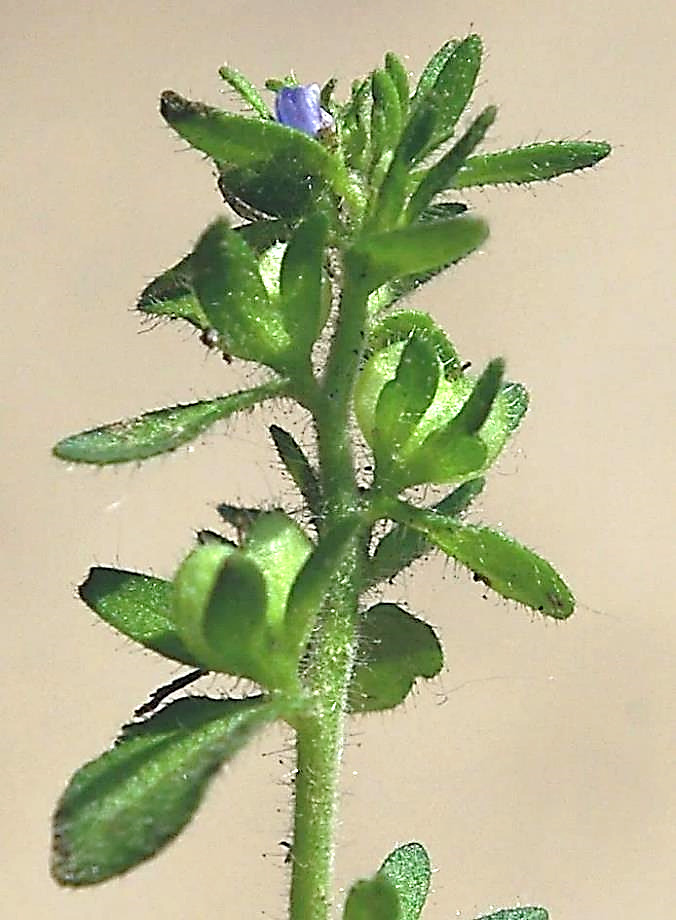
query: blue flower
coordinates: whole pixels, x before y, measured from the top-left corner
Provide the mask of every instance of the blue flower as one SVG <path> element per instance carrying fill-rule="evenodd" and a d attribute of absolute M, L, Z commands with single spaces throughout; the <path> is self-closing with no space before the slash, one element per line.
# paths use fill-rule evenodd
<path fill-rule="evenodd" d="M 334 121 L 331 115 L 320 106 L 320 89 L 318 84 L 314 84 L 282 87 L 277 93 L 275 101 L 275 110 L 277 121 L 284 125 L 294 128 L 314 137 L 323 129 L 333 129 Z"/>

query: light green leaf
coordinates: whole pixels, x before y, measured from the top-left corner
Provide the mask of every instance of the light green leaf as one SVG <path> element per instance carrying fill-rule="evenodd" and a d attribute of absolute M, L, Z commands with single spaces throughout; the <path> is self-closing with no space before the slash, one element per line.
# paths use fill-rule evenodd
<path fill-rule="evenodd" d="M 392 151 L 398 141 L 401 131 L 401 118 L 402 114 L 397 87 L 387 71 L 376 69 L 372 76 L 372 87 L 373 105 L 371 119 L 371 145 L 372 167 L 376 167 L 382 155 Z"/>
<path fill-rule="evenodd" d="M 54 846 L 51 873 L 60 884 L 74 887 L 95 884 L 125 872 L 152 856 L 179 833 L 197 810 L 211 776 L 247 743 L 254 733 L 277 717 L 276 705 L 262 697 L 244 700 L 183 699 L 171 704 L 146 722 L 126 727 L 114 748 L 81 768 L 73 777 L 58 805 L 54 819 Z"/>
<path fill-rule="evenodd" d="M 398 524 L 393 527 L 380 541 L 370 559 L 365 578 L 364 590 L 379 583 L 392 580 L 398 573 L 434 548 L 425 535 L 404 525 Z M 483 489 L 486 481 L 481 477 L 467 481 L 459 486 L 433 506 L 433 510 L 448 517 L 460 517 Z"/>
<path fill-rule="evenodd" d="M 250 106 L 259 117 L 269 120 L 273 118 L 272 114 L 266 104 L 256 87 L 242 74 L 234 68 L 225 63 L 219 70 L 219 74 L 238 94 L 245 103 Z"/>
<path fill-rule="evenodd" d="M 405 67 L 400 58 L 393 52 L 387 52 L 385 56 L 385 68 L 396 88 L 402 113 L 405 115 L 408 108 L 409 100 L 409 77 Z"/>
<path fill-rule="evenodd" d="M 197 660 L 186 648 L 169 616 L 171 601 L 171 582 L 144 574 L 105 567 L 92 567 L 85 582 L 79 588 L 79 595 L 88 607 L 118 631 L 144 646 L 165 656 L 192 666 L 198 666 Z"/>
<path fill-rule="evenodd" d="M 288 388 L 287 380 L 278 380 L 247 390 L 214 399 L 154 411 L 68 436 L 54 446 L 53 454 L 63 460 L 101 465 L 141 460 L 174 450 L 194 439 L 213 424 L 241 410 L 250 408 L 267 399 L 282 395 Z"/>
<path fill-rule="evenodd" d="M 407 341 L 413 336 L 424 337 L 434 348 L 444 374 L 448 379 L 457 376 L 460 372 L 461 363 L 458 354 L 442 328 L 425 311 L 407 310 L 396 310 L 388 313 L 378 319 L 369 334 L 368 343 L 368 353 L 376 353 L 396 342 Z"/>
<path fill-rule="evenodd" d="M 325 250 L 329 226 L 327 217 L 320 212 L 306 219 L 296 230 L 287 247 L 281 264 L 280 287 L 280 307 L 286 329 L 293 344 L 293 354 L 303 361 L 307 360 L 312 347 L 319 335 L 327 317 L 329 303 L 324 296 L 324 272 Z"/>
<path fill-rule="evenodd" d="M 358 881 L 352 886 L 347 899 L 343 916 L 344 920 L 404 920 L 400 907 L 399 899 L 396 889 L 390 880 L 382 876 L 377 875 L 372 878 Z"/>
<path fill-rule="evenodd" d="M 419 77 L 413 102 L 417 104 L 423 100 L 434 85 L 453 52 L 459 43 L 459 39 L 452 39 L 445 42 L 442 46 L 432 57 L 428 62 Z"/>
<path fill-rule="evenodd" d="M 411 842 L 396 848 L 386 859 L 378 872 L 379 876 L 388 878 L 397 890 L 400 902 L 401 920 L 417 920 L 421 915 L 431 883 L 431 867 L 429 857 L 423 845 L 417 842 Z"/>
<path fill-rule="evenodd" d="M 396 459 L 402 447 L 407 441 L 430 405 L 436 393 L 440 374 L 440 366 L 434 346 L 424 335 L 414 333 L 404 345 L 394 377 L 386 383 L 380 392 L 375 411 L 375 423 L 373 435 L 374 452 L 379 470 L 382 474 Z"/>
<path fill-rule="evenodd" d="M 547 561 L 509 536 L 486 527 L 460 523 L 456 520 L 441 517 L 434 512 L 413 509 L 409 506 L 404 520 L 397 514 L 396 519 L 424 533 L 432 543 L 472 571 L 476 579 L 505 598 L 514 600 L 534 610 L 557 619 L 565 619 L 574 612 L 575 600 L 568 586 Z"/>
<path fill-rule="evenodd" d="M 551 141 L 497 152 L 471 156 L 457 173 L 452 184 L 454 188 L 460 188 L 508 183 L 521 184 L 545 180 L 594 166 L 611 152 L 610 144 L 600 141 Z"/>
<path fill-rule="evenodd" d="M 485 222 L 478 218 L 462 215 L 448 220 L 433 222 L 418 222 L 409 226 L 367 236 L 358 241 L 347 254 L 359 267 L 359 274 L 369 292 L 392 280 L 435 270 L 459 260 L 468 255 L 480 246 L 488 236 L 488 228 Z"/>
<path fill-rule="evenodd" d="M 395 604 L 378 604 L 366 611 L 359 623 L 359 645 L 356 664 L 349 691 L 349 708 L 352 713 L 376 711 L 394 708 L 405 700 L 416 679 L 420 677 L 431 678 L 437 675 L 443 666 L 443 652 L 432 627 Z"/>

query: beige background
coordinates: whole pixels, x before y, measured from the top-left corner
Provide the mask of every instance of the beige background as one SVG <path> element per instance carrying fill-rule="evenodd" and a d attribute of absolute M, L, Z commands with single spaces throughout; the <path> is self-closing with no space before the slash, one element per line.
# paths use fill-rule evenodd
<path fill-rule="evenodd" d="M 73 594 L 90 563 L 117 563 L 169 576 L 191 541 L 191 527 L 215 525 L 214 501 L 291 498 L 264 439 L 269 411 L 217 429 L 192 450 L 117 470 L 70 469 L 49 457 L 49 446 L 63 434 L 145 409 L 223 392 L 246 383 L 251 373 L 207 356 L 189 331 L 169 325 L 145 335 L 130 308 L 143 283 L 186 251 L 219 207 L 209 168 L 165 129 L 156 112 L 156 96 L 167 87 L 219 104 L 218 65 L 227 59 L 258 81 L 294 68 L 304 82 L 339 75 L 343 91 L 392 47 L 415 72 L 446 37 L 476 28 L 489 49 L 475 105 L 499 102 L 502 113 L 488 140 L 492 148 L 539 138 L 587 136 L 610 139 L 617 150 L 600 169 L 536 189 L 473 192 L 470 199 L 490 220 L 493 235 L 483 251 L 418 298 L 447 326 L 464 356 L 479 364 L 499 352 L 534 394 L 532 412 L 478 507 L 476 518 L 499 523 L 554 560 L 576 588 L 581 607 L 570 623 L 553 625 L 482 594 L 468 577 L 437 560 L 388 591 L 439 626 L 449 670 L 397 712 L 353 722 L 347 754 L 337 883 L 371 872 L 394 843 L 420 837 L 438 867 L 426 919 L 471 918 L 493 906 L 543 902 L 556 920 L 676 916 L 674 797 L 673 560 L 667 552 L 673 503 L 673 365 L 668 347 L 673 328 L 668 300 L 671 167 L 666 119 L 672 101 L 670 3 L 388 2 L 313 5 L 288 2 L 4 2 L 2 37 L 3 328 L 2 403 L 4 440 L 2 581 L 4 598 L 2 904 L 8 918 L 283 918 L 286 880 L 281 841 L 289 834 L 288 777 L 292 764 L 282 733 L 261 737 L 212 787 L 206 806 L 180 841 L 132 875 L 92 891 L 61 891 L 47 877 L 49 811 L 71 771 L 103 749 L 151 687 L 175 675 L 171 665 L 138 650 L 93 619 Z"/>

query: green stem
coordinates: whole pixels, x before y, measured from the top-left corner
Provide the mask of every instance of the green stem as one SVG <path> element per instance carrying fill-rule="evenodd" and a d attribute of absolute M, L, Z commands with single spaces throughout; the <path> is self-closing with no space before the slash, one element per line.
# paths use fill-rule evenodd
<path fill-rule="evenodd" d="M 358 531 L 338 567 L 320 616 L 313 640 L 313 650 L 304 676 L 306 688 L 314 702 L 312 711 L 297 723 L 297 762 L 290 920 L 328 920 L 331 908 L 337 798 L 341 761 L 344 744 L 346 700 L 355 657 L 360 578 L 369 528 L 365 523 Z M 353 388 L 363 348 L 367 301 L 366 291 L 354 281 L 347 265 L 339 318 L 321 390 L 314 413 L 319 449 L 319 468 L 324 504 L 324 538 L 358 510 L 360 499 L 355 475 L 350 434 L 350 407 Z"/>

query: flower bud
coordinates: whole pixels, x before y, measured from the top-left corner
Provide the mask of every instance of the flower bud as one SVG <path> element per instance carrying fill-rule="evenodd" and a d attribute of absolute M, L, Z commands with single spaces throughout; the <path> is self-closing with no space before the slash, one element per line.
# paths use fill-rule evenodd
<path fill-rule="evenodd" d="M 334 121 L 331 115 L 320 106 L 320 89 L 318 84 L 313 83 L 308 85 L 285 86 L 278 91 L 275 101 L 275 110 L 277 121 L 284 125 L 294 128 L 312 136 L 317 136 L 320 131 L 333 129 Z"/>

